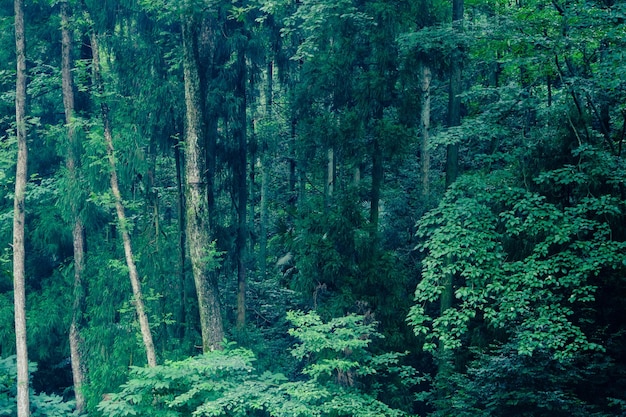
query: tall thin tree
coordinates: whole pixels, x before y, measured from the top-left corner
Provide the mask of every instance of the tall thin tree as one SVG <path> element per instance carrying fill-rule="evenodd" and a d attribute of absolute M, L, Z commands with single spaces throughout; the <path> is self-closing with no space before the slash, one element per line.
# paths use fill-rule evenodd
<path fill-rule="evenodd" d="M 461 122 L 461 100 L 460 96 L 462 87 L 462 53 L 459 47 L 455 47 L 452 53 L 450 64 L 449 96 L 448 107 L 448 127 L 460 126 Z M 459 144 L 455 143 L 447 146 L 446 165 L 446 187 L 450 187 L 456 180 L 458 176 L 458 154 Z M 440 313 L 443 315 L 445 311 L 452 307 L 454 290 L 453 286 L 454 280 L 454 274 L 448 273 L 443 276 L 443 288 L 440 298 Z M 440 377 L 445 379 L 452 370 L 453 362 L 453 355 L 443 347 L 443 343 L 441 343 L 440 350 L 440 356 L 438 368 L 438 373 Z M 464 0 L 453 0 L 452 5 L 452 23 L 455 30 L 459 31 L 463 25 L 464 5 Z M 447 261 L 451 264 L 453 260 L 451 256 Z M 445 391 L 440 394 L 446 396 Z"/>
<path fill-rule="evenodd" d="M 80 323 L 83 310 L 83 301 L 84 297 L 83 282 L 84 258 L 85 247 L 83 232 L 83 225 L 80 215 L 78 196 L 72 192 L 71 211 L 73 225 L 72 229 L 74 261 L 74 285 L 73 290 L 74 296 L 69 338 L 71 364 L 77 412 L 83 412 L 85 408 L 85 400 L 83 388 L 85 378 L 84 361 L 82 355 L 82 341 L 80 333 Z M 80 188 L 77 170 L 79 163 L 77 151 L 78 146 L 76 133 L 73 125 L 75 106 L 73 77 L 71 72 L 72 64 L 72 39 L 69 24 L 70 7 L 67 0 L 61 3 L 62 65 L 62 90 L 68 141 L 67 146 L 66 163 L 71 189 L 76 190 Z"/>
<path fill-rule="evenodd" d="M 448 110 L 448 126 L 452 127 L 461 125 L 461 98 L 460 96 L 462 88 L 462 68 L 463 62 L 461 49 L 457 46 L 451 53 Z M 458 151 L 459 147 L 458 143 L 454 143 L 447 146 L 446 167 L 446 187 L 450 186 L 458 176 Z M 453 0 L 452 5 L 452 19 L 453 27 L 458 31 L 462 27 L 464 11 L 464 0 Z"/>
<path fill-rule="evenodd" d="M 427 196 L 430 194 L 430 130 L 431 108 L 431 88 L 432 72 L 430 66 L 426 63 L 422 63 L 420 70 L 421 98 L 420 127 L 422 136 L 421 151 L 422 190 L 424 195 Z"/>
<path fill-rule="evenodd" d="M 247 269 L 245 264 L 247 233 L 248 235 L 246 218 L 247 206 L 247 177 L 246 173 L 247 159 L 247 112 L 246 89 L 247 73 L 245 52 L 243 45 L 237 49 L 237 70 L 235 91 L 238 101 L 236 128 L 234 132 L 237 150 L 234 173 L 237 190 L 237 215 L 238 221 L 236 243 L 237 270 L 238 282 L 237 307 L 237 328 L 244 328 L 246 321 L 246 301 L 247 279 Z"/>
<path fill-rule="evenodd" d="M 113 194 L 117 216 L 121 231 L 126 262 L 129 272 L 129 276 L 133 293 L 133 301 L 140 325 L 140 329 L 146 353 L 148 366 L 152 367 L 156 366 L 156 354 L 147 314 L 145 310 L 140 280 L 133 254 L 128 222 L 126 216 L 118 181 L 114 146 L 108 104 L 102 99 L 100 105 L 107 156 L 109 162 L 111 190 Z M 91 35 L 93 73 L 96 86 L 102 92 L 103 86 L 100 70 L 98 43 L 98 37 L 93 29 Z"/>
<path fill-rule="evenodd" d="M 26 111 L 26 68 L 25 45 L 24 0 L 14 0 L 15 22 L 16 58 L 17 63 L 15 108 L 16 112 L 16 131 L 18 148 L 14 200 L 13 235 L 13 268 L 14 290 L 14 310 L 17 360 L 17 417 L 28 417 L 30 413 L 28 358 L 26 330 L 25 295 L 25 200 L 27 177 L 27 159 L 28 155 L 27 142 L 27 130 L 25 117 Z"/>

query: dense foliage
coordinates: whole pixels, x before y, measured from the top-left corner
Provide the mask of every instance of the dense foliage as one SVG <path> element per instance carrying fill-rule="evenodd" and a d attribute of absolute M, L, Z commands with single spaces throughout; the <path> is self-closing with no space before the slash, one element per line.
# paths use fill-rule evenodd
<path fill-rule="evenodd" d="M 257 0 L 253 1 L 143 0 L 25 0 L 27 73 L 28 182 L 25 202 L 27 343 L 31 368 L 31 415 L 156 416 L 609 416 L 626 414 L 626 164 L 623 157 L 626 138 L 626 4 L 611 0 L 473 0 L 446 2 L 438 0 Z M 15 331 L 13 326 L 12 223 L 17 146 L 15 116 L 16 59 L 12 7 L 0 4 L 0 285 L 0 415 L 16 416 Z M 152 348 L 158 365 L 148 363 Z"/>

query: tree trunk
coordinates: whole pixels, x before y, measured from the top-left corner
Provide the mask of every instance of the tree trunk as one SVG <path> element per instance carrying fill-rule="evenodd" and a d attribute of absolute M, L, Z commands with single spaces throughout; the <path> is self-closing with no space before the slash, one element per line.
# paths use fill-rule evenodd
<path fill-rule="evenodd" d="M 27 142 L 27 133 L 25 116 L 26 112 L 26 73 L 24 8 L 23 0 L 14 0 L 15 21 L 16 57 L 17 64 L 15 109 L 16 107 L 16 131 L 18 148 L 14 200 L 13 237 L 13 269 L 14 291 L 14 311 L 17 361 L 17 417 L 28 417 L 30 413 L 29 386 L 28 356 L 26 332 L 25 287 L 25 197 L 27 178 L 27 159 L 28 155 Z"/>
<path fill-rule="evenodd" d="M 336 176 L 335 173 L 336 162 L 334 149 L 331 145 L 327 152 L 327 194 L 329 201 L 333 199 L 332 198 L 334 193 L 335 181 Z"/>
<path fill-rule="evenodd" d="M 204 109 L 200 81 L 197 42 L 197 35 L 194 29 L 196 23 L 190 16 L 182 21 L 183 59 L 186 114 L 185 139 L 185 178 L 187 230 L 186 234 L 199 306 L 203 352 L 221 349 L 224 335 L 217 280 L 210 256 L 209 204 L 206 196 L 207 188 L 205 173 L 205 156 L 202 146 L 204 142 L 203 132 Z"/>
<path fill-rule="evenodd" d="M 156 366 L 156 355 L 152 336 L 142 296 L 141 283 L 133 256 L 130 233 L 118 181 L 116 167 L 115 154 L 110 123 L 109 110 L 108 106 L 103 99 L 100 106 L 104 132 L 104 136 L 110 169 L 110 180 L 111 188 L 115 202 L 115 206 L 120 230 L 122 237 L 125 257 L 134 298 L 133 303 L 135 307 L 139 322 L 142 337 L 146 353 L 148 366 L 152 367 Z M 93 63 L 93 69 L 96 86 L 101 90 L 103 89 L 100 73 L 98 44 L 96 34 L 92 32 L 91 39 Z"/>
<path fill-rule="evenodd" d="M 237 328 L 241 329 L 245 326 L 246 320 L 246 278 L 247 272 L 245 263 L 247 234 L 247 223 L 246 219 L 247 207 L 247 177 L 246 173 L 247 157 L 247 140 L 246 129 L 247 125 L 246 104 L 246 57 L 241 47 L 238 52 L 237 63 L 238 71 L 235 90 L 235 94 L 239 101 L 237 116 L 236 127 L 234 135 L 236 141 L 237 151 L 234 174 L 236 178 L 238 202 L 237 207 L 238 224 L 237 231 L 236 248 L 238 285 L 237 304 Z"/>
<path fill-rule="evenodd" d="M 85 378 L 85 368 L 82 356 L 82 340 L 80 330 L 80 323 L 83 312 L 84 291 L 82 278 L 84 269 L 84 246 L 83 225 L 80 216 L 79 203 L 80 194 L 74 193 L 80 189 L 77 170 L 79 163 L 77 153 L 77 140 L 73 122 L 75 107 L 73 80 L 71 72 L 72 64 L 71 52 L 72 42 L 69 27 L 69 5 L 67 1 L 62 1 L 61 6 L 62 58 L 62 90 L 68 141 L 67 145 L 66 166 L 68 170 L 70 185 L 74 199 L 71 203 L 71 213 L 73 224 L 73 233 L 74 274 L 72 316 L 69 333 L 70 355 L 76 405 L 76 410 L 81 414 L 85 409 L 85 400 L 83 389 Z"/>
<path fill-rule="evenodd" d="M 259 251 L 259 268 L 261 278 L 265 278 L 267 271 L 267 224 L 268 220 L 267 199 L 269 176 L 269 165 L 267 136 L 263 135 L 260 154 L 261 168 L 261 183 L 260 208 Z M 273 79 L 274 75 L 273 66 L 273 61 L 269 58 L 267 66 L 267 82 L 265 102 L 265 111 L 267 120 L 271 123 L 273 110 Z"/>
<path fill-rule="evenodd" d="M 461 100 L 460 95 L 462 91 L 462 53 L 459 48 L 455 48 L 452 52 L 451 59 L 448 111 L 448 127 L 460 126 L 461 122 Z M 448 187 L 455 181 L 458 176 L 458 143 L 447 145 L 446 170 L 446 187 Z M 460 30 L 463 20 L 464 8 L 464 4 L 463 0 L 453 0 L 452 19 L 456 30 Z"/>
<path fill-rule="evenodd" d="M 422 188 L 423 194 L 428 197 L 430 190 L 430 157 L 429 140 L 431 103 L 430 90 L 432 75 L 430 67 L 426 64 L 422 64 L 421 69 L 421 88 L 422 98 L 420 120 L 420 124 L 422 136 L 421 151 Z"/>
<path fill-rule="evenodd" d="M 461 122 L 461 101 L 460 96 L 462 89 L 462 53 L 458 47 L 452 53 L 451 62 L 448 110 L 448 127 L 460 126 Z M 458 142 L 447 146 L 446 169 L 446 187 L 450 187 L 456 180 L 458 176 Z M 446 274 L 442 279 L 443 290 L 440 299 L 440 310 L 441 314 L 452 307 L 453 299 L 453 286 L 454 274 Z M 445 379 L 452 370 L 454 358 L 451 352 L 445 349 L 442 344 L 439 348 L 440 355 L 438 367 L 438 375 Z M 452 19 L 455 30 L 460 30 L 462 26 L 464 9 L 464 0 L 453 0 L 452 9 Z M 450 265 L 454 260 L 450 258 L 447 261 Z M 439 393 L 443 396 L 447 396 L 446 392 Z"/>
<path fill-rule="evenodd" d="M 379 139 L 375 136 L 372 151 L 372 180 L 370 196 L 371 201 L 370 214 L 370 226 L 371 228 L 370 233 L 373 240 L 375 239 L 377 235 L 380 212 L 380 196 L 384 173 L 382 149 L 380 147 Z"/>
<path fill-rule="evenodd" d="M 178 281 L 179 301 L 180 302 L 177 320 L 179 324 L 179 337 L 183 338 L 188 325 L 187 321 L 186 308 L 187 303 L 186 296 L 186 257 L 185 214 L 185 207 L 184 190 L 182 170 L 182 159 L 180 149 L 183 145 L 182 141 L 177 140 L 174 150 L 177 186 L 178 222 L 178 259 L 179 257 L 178 270 L 179 277 Z"/>

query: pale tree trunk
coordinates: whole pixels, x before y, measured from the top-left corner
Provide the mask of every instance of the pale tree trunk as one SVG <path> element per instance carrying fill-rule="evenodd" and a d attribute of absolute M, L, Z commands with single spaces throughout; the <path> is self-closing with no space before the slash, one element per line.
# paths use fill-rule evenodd
<path fill-rule="evenodd" d="M 335 181 L 335 168 L 336 164 L 334 148 L 330 147 L 327 151 L 327 195 L 330 201 L 332 199 L 334 191 Z"/>
<path fill-rule="evenodd" d="M 421 100 L 421 105 L 420 124 L 422 136 L 421 151 L 422 190 L 424 195 L 428 196 L 430 192 L 430 139 L 429 135 L 430 131 L 431 106 L 430 83 L 431 85 L 432 75 L 430 67 L 426 64 L 422 64 L 421 69 L 421 91 L 422 95 Z"/>
<path fill-rule="evenodd" d="M 204 158 L 205 154 L 202 148 L 204 131 L 203 132 L 204 108 L 200 80 L 197 50 L 197 35 L 195 31 L 196 22 L 191 17 L 183 18 L 182 26 L 184 83 L 186 112 L 185 139 L 185 179 L 187 231 L 186 235 L 196 290 L 198 299 L 203 351 L 206 352 L 222 348 L 224 334 L 217 278 L 210 257 L 209 205 L 207 198 L 207 185 L 205 181 L 206 162 Z"/>
<path fill-rule="evenodd" d="M 104 136 L 110 169 L 110 180 L 111 188 L 115 202 L 115 206 L 120 229 L 121 231 L 126 262 L 129 272 L 129 276 L 133 293 L 133 301 L 139 321 L 141 333 L 146 353 L 148 366 L 152 367 L 156 366 L 156 357 L 154 345 L 149 323 L 142 296 L 141 283 L 133 256 L 131 241 L 128 222 L 126 217 L 116 171 L 115 153 L 112 136 L 108 106 L 103 99 L 101 102 L 101 114 L 104 131 Z M 98 40 L 96 34 L 92 31 L 91 40 L 94 78 L 97 86 L 101 91 L 103 88 L 100 73 L 99 61 Z"/>
<path fill-rule="evenodd" d="M 85 378 L 84 361 L 82 357 L 82 340 L 80 332 L 80 320 L 82 316 L 83 294 L 84 247 L 83 226 L 80 218 L 77 197 L 73 193 L 75 200 L 70 203 L 73 223 L 74 279 L 72 314 L 69 336 L 70 354 L 76 405 L 77 412 L 83 412 L 85 408 L 85 398 L 83 392 L 83 387 Z M 72 75 L 71 70 L 72 65 L 71 56 L 71 37 L 69 27 L 69 4 L 64 0 L 61 4 L 62 59 L 62 89 L 68 140 L 67 148 L 66 163 L 70 179 L 71 189 L 75 191 L 79 189 L 77 169 L 79 163 L 76 151 L 77 147 L 77 140 L 73 124 L 73 119 L 75 106 Z"/>
<path fill-rule="evenodd" d="M 15 106 L 16 110 L 16 131 L 18 147 L 14 202 L 13 235 L 13 269 L 14 291 L 14 308 L 16 343 L 17 365 L 17 417 L 26 417 L 30 416 L 28 357 L 26 333 L 25 286 L 25 197 L 27 178 L 27 158 L 28 154 L 26 138 L 27 133 L 25 116 L 26 108 L 26 68 L 24 27 L 23 0 L 14 0 L 15 18 L 16 60 L 17 61 Z"/>
<path fill-rule="evenodd" d="M 334 148 L 331 145 L 327 150 L 327 167 L 325 175 L 324 202 L 324 209 L 327 210 L 331 206 L 333 197 L 335 182 L 335 167 L 336 165 Z"/>
<path fill-rule="evenodd" d="M 260 217 L 259 261 L 260 277 L 265 278 L 267 271 L 267 241 L 268 203 L 267 198 L 269 178 L 269 165 L 267 137 L 263 136 L 260 155 L 261 175 L 261 192 L 259 205 Z M 265 111 L 267 120 L 271 123 L 273 114 L 273 79 L 274 75 L 273 66 L 273 61 L 269 58 L 267 66 L 267 81 L 265 103 Z"/>

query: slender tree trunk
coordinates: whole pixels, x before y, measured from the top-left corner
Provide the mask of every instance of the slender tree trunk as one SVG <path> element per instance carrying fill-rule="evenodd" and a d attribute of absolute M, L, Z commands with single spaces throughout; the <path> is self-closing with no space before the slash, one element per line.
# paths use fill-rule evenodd
<path fill-rule="evenodd" d="M 261 188 L 259 208 L 260 214 L 260 225 L 259 232 L 260 236 L 259 241 L 259 269 L 261 278 L 265 278 L 267 274 L 267 235 L 268 207 L 267 200 L 269 177 L 269 169 L 266 155 L 264 154 L 268 151 L 265 149 L 261 151 L 263 154 L 261 158 Z"/>
<path fill-rule="evenodd" d="M 371 201 L 370 214 L 370 226 L 371 228 L 370 233 L 373 240 L 376 237 L 378 232 L 378 227 L 380 212 L 380 198 L 384 172 L 382 151 L 380 147 L 379 138 L 374 137 L 372 152 L 372 180 L 370 196 Z"/>
<path fill-rule="evenodd" d="M 261 278 L 265 278 L 267 271 L 267 224 L 268 218 L 267 201 L 267 197 L 269 178 L 269 165 L 267 137 L 263 135 L 260 155 L 261 167 L 261 180 L 260 213 L 259 266 Z M 265 111 L 267 120 L 271 123 L 273 114 L 273 79 L 274 75 L 273 66 L 273 61 L 269 58 L 267 66 L 267 81 L 265 103 Z"/>
<path fill-rule="evenodd" d="M 13 269 L 14 291 L 14 310 L 17 362 L 17 417 L 28 417 L 30 413 L 29 386 L 28 356 L 26 335 L 25 280 L 25 197 L 27 178 L 27 159 L 28 155 L 27 142 L 27 133 L 25 116 L 26 112 L 26 69 L 25 46 L 24 7 L 23 0 L 14 0 L 15 20 L 16 60 L 17 61 L 15 106 L 16 110 L 16 129 L 18 148 L 15 187 L 13 229 Z"/>
<path fill-rule="evenodd" d="M 326 213 L 331 206 L 333 198 L 335 182 L 335 168 L 336 164 L 334 148 L 331 145 L 327 150 L 326 161 L 327 159 L 327 168 L 324 177 L 324 209 Z"/>
<path fill-rule="evenodd" d="M 459 48 L 455 48 L 452 52 L 451 61 L 448 110 L 448 127 L 460 126 L 461 122 L 461 100 L 460 95 L 462 91 L 462 53 Z M 447 145 L 446 170 L 446 186 L 448 187 L 455 181 L 458 176 L 458 143 Z M 456 30 L 460 30 L 463 23 L 464 5 L 464 0 L 453 0 L 452 9 L 452 19 L 455 26 Z"/>
<path fill-rule="evenodd" d="M 247 157 L 247 139 L 246 130 L 247 124 L 246 105 L 246 59 L 242 47 L 238 52 L 237 64 L 238 68 L 237 83 L 235 90 L 236 95 L 239 100 L 237 119 L 235 133 L 236 145 L 238 150 L 235 171 L 238 201 L 237 208 L 238 221 L 236 247 L 238 285 L 237 306 L 237 327 L 240 329 L 244 327 L 246 322 L 246 302 L 247 272 L 245 263 L 246 251 L 247 223 L 246 219 L 247 207 L 247 177 L 246 173 Z"/>
<path fill-rule="evenodd" d="M 461 122 L 461 101 L 460 96 L 462 89 L 462 52 L 457 48 L 452 52 L 449 91 L 448 114 L 448 127 L 460 126 Z M 456 180 L 458 176 L 458 144 L 456 143 L 447 146 L 446 169 L 446 187 L 450 187 Z M 453 299 L 453 282 L 454 278 L 453 274 L 446 274 L 442 279 L 443 290 L 440 299 L 440 310 L 441 314 L 452 307 Z M 452 370 L 454 358 L 452 354 L 441 345 L 439 348 L 440 354 L 438 369 L 438 375 L 445 379 Z M 456 30 L 461 30 L 463 22 L 464 6 L 464 0 L 453 0 L 452 7 L 452 20 Z M 439 395 L 447 396 L 446 390 Z M 447 262 L 452 263 L 454 259 L 448 259 Z"/>
<path fill-rule="evenodd" d="M 81 414 L 84 410 L 86 404 L 83 389 L 85 378 L 85 367 L 83 358 L 82 339 L 80 329 L 80 323 L 83 312 L 84 291 L 83 287 L 84 253 L 85 247 L 84 243 L 83 226 L 78 205 L 80 196 L 77 192 L 80 188 L 77 171 L 79 164 L 77 152 L 78 145 L 75 130 L 73 126 L 73 120 L 75 108 L 74 89 L 71 71 L 72 65 L 72 41 L 69 26 L 69 5 L 67 1 L 62 1 L 61 6 L 62 58 L 62 87 L 64 108 L 68 139 L 66 161 L 74 201 L 71 202 L 71 213 L 73 221 L 73 232 L 74 274 L 72 316 L 69 335 L 71 365 L 76 405 L 76 410 Z"/>
<path fill-rule="evenodd" d="M 428 196 L 430 192 L 430 147 L 429 143 L 431 102 L 430 87 L 432 76 L 430 67 L 426 64 L 422 64 L 421 69 L 421 84 L 422 102 L 420 118 L 420 124 L 422 136 L 421 151 L 421 157 L 422 185 L 423 195 Z"/>
<path fill-rule="evenodd" d="M 292 117 L 291 121 L 289 154 L 288 163 L 289 177 L 288 175 L 289 193 L 287 204 L 288 206 L 288 217 L 289 223 L 292 223 L 297 209 L 302 213 L 304 209 L 306 190 L 306 162 L 303 158 L 299 156 L 296 150 L 297 136 L 297 129 L 298 121 L 296 117 Z M 296 184 L 299 189 L 296 191 Z"/>
<path fill-rule="evenodd" d="M 195 22 L 191 17 L 183 19 L 182 25 L 184 78 L 186 113 L 185 140 L 185 179 L 187 226 L 187 241 L 199 305 L 203 352 L 222 348 L 224 334 L 218 290 L 218 282 L 209 258 L 210 254 L 209 205 L 206 196 L 207 188 L 205 172 L 206 168 L 202 146 L 204 144 L 203 131 L 204 108 L 200 85 L 197 40 L 197 35 L 194 30 Z"/>
<path fill-rule="evenodd" d="M 156 366 L 156 357 L 154 344 L 144 303 L 141 287 L 141 283 L 134 259 L 132 249 L 131 239 L 128 222 L 125 213 L 124 207 L 117 176 L 114 145 L 113 143 L 108 106 L 103 99 L 100 106 L 104 132 L 104 136 L 110 169 L 110 180 L 111 188 L 115 202 L 115 206 L 120 230 L 122 237 L 125 257 L 134 298 L 133 303 L 135 307 L 139 322 L 142 337 L 146 353 L 148 366 L 152 367 Z M 91 40 L 93 59 L 93 67 L 95 83 L 99 90 L 103 90 L 103 87 L 100 74 L 98 42 L 96 34 L 92 32 Z"/>
<path fill-rule="evenodd" d="M 178 256 L 179 260 L 178 264 L 179 278 L 178 282 L 179 288 L 179 300 L 180 304 L 178 313 L 179 333 L 179 337 L 183 338 L 187 327 L 186 304 L 187 306 L 186 293 L 186 257 L 185 214 L 185 205 L 184 190 L 182 170 L 182 159 L 179 147 L 184 144 L 178 140 L 174 147 L 177 184 L 178 204 Z"/>

